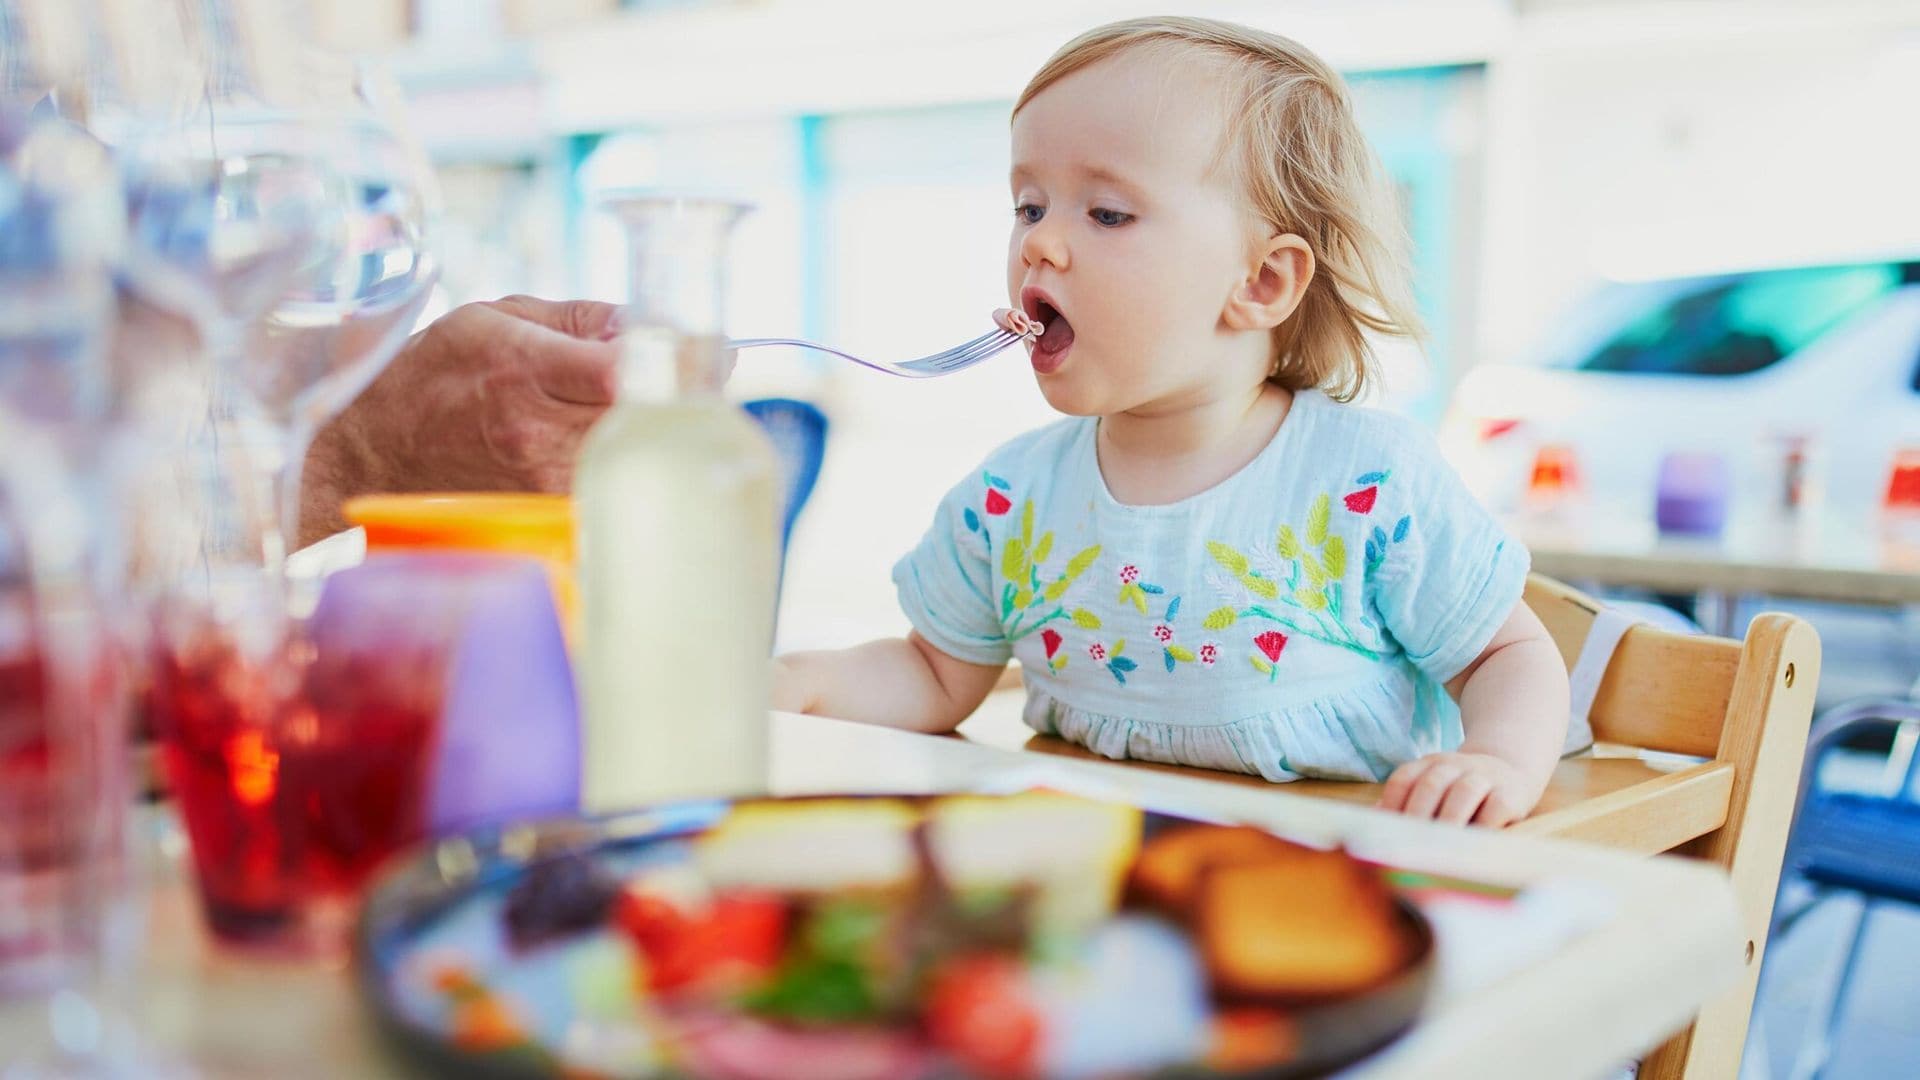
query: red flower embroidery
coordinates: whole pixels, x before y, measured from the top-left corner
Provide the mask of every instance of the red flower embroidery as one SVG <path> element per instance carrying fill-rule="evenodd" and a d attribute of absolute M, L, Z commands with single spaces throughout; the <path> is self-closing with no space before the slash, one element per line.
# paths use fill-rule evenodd
<path fill-rule="evenodd" d="M 1041 638 L 1045 649 L 1045 654 L 1048 659 L 1054 658 L 1062 643 L 1062 638 L 1057 632 L 1051 629 L 1042 630 Z"/>
<path fill-rule="evenodd" d="M 1203 665 L 1212 666 L 1218 661 L 1218 650 L 1216 645 L 1212 643 L 1202 644 L 1198 651 L 1198 658 Z"/>
<path fill-rule="evenodd" d="M 1267 658 L 1271 662 L 1277 662 L 1288 640 L 1285 635 L 1277 631 L 1268 631 L 1256 637 L 1253 642 Z"/>
<path fill-rule="evenodd" d="M 1096 642 L 1089 646 L 1088 651 L 1090 657 L 1096 661 L 1101 661 L 1105 660 L 1107 653 L 1104 644 Z"/>
<path fill-rule="evenodd" d="M 1370 513 L 1376 502 L 1378 491 L 1377 485 L 1372 485 L 1345 496 L 1344 502 L 1348 510 L 1363 515 Z"/>
<path fill-rule="evenodd" d="M 1129 564 L 1122 567 L 1119 572 L 1119 579 L 1124 584 L 1133 584 L 1139 579 L 1139 572 L 1136 566 Z"/>
<path fill-rule="evenodd" d="M 989 488 L 985 502 L 985 508 L 988 515 L 998 516 L 1006 514 L 1011 508 L 1011 501 L 1006 495 L 997 489 Z"/>
<path fill-rule="evenodd" d="M 1154 637 L 1159 641 L 1163 643 L 1167 643 L 1171 641 L 1174 635 L 1172 629 L 1163 623 L 1155 626 L 1152 632 Z"/>

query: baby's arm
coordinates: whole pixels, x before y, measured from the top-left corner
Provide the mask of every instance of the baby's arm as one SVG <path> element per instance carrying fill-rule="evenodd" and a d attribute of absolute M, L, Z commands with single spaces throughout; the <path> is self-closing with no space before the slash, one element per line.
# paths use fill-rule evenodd
<path fill-rule="evenodd" d="M 1006 665 L 971 664 L 948 656 L 914 632 L 903 638 L 882 639 L 849 649 L 788 654 L 773 660 L 773 708 L 780 710 L 826 716 L 934 733 L 950 732 L 982 703 Z"/>
<path fill-rule="evenodd" d="M 1562 750 L 1568 719 L 1570 694 L 1566 669 L 1554 642 L 1535 614 L 1522 602 L 1516 605 L 1487 646 L 1446 688 L 1460 704 L 1465 739 L 1457 752 L 1432 754 L 1398 767 L 1388 780 L 1380 806 L 1418 817 L 1501 826 L 1523 818 L 1537 805 Z"/>

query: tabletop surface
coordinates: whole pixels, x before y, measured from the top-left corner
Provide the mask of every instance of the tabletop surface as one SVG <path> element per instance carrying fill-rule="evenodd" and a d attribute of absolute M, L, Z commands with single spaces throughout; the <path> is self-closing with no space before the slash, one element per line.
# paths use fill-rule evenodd
<path fill-rule="evenodd" d="M 1590 1077 L 1628 1060 L 1679 1027 L 1739 971 L 1743 947 L 1732 889 L 1712 867 L 1675 858 L 1642 859 L 1583 845 L 1416 822 L 1367 808 L 1259 787 L 1141 771 L 1121 765 L 1019 752 L 960 738 L 930 736 L 777 713 L 771 718 L 771 789 L 776 793 L 1014 790 L 1040 784 L 1167 809 L 1262 824 L 1303 840 L 1341 841 L 1362 856 L 1393 865 L 1528 890 L 1522 897 L 1571 898 L 1579 916 L 1556 935 L 1518 918 L 1504 938 L 1539 937 L 1530 950 L 1515 951 L 1492 978 L 1446 978 L 1491 958 L 1442 956 L 1443 983 L 1421 1024 L 1385 1051 L 1340 1074 L 1355 1077 Z M 180 833 L 164 810 L 142 822 L 153 835 L 135 1012 L 150 1061 L 210 1077 L 400 1076 L 406 1069 L 380 1041 L 353 990 L 346 966 L 251 960 L 217 949 L 200 927 Z M 17 1006 L 0 1009 L 0 1046 L 27 1046 L 39 1016 Z"/>
<path fill-rule="evenodd" d="M 1562 579 L 1677 592 L 1711 591 L 1776 595 L 1859 604 L 1920 604 L 1920 533 L 1898 522 L 1846 522 L 1831 518 L 1811 518 L 1794 524 L 1749 517 L 1731 520 L 1721 538 L 1711 539 L 1662 535 L 1649 518 L 1594 512 L 1577 519 L 1508 518 L 1509 527 L 1531 549 L 1534 570 Z"/>

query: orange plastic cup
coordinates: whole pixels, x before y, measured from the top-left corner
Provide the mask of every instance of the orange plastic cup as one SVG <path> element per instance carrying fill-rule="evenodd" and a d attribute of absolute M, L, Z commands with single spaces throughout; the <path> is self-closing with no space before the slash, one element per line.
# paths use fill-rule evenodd
<path fill-rule="evenodd" d="M 571 500 L 567 496 L 517 493 L 449 492 L 360 496 L 345 502 L 343 516 L 365 530 L 367 552 L 427 549 L 477 551 L 524 556 L 538 560 L 547 570 L 557 609 L 570 641 L 576 636 L 578 595 L 575 573 L 574 520 Z"/>

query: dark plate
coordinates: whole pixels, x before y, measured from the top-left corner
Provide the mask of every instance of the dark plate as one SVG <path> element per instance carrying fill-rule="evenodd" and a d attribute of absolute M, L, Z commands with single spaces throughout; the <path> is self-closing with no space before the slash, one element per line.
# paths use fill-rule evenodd
<path fill-rule="evenodd" d="M 563 1074 L 550 1059 L 523 1051 L 472 1052 L 453 1045 L 442 1031 L 410 1014 L 394 994 L 395 974 L 435 928 L 476 898 L 502 898 L 532 864 L 559 854 L 584 852 L 593 858 L 628 863 L 661 841 L 695 835 L 723 817 L 729 806 L 725 802 L 703 800 L 597 818 L 561 819 L 477 832 L 435 841 L 385 873 L 363 906 L 354 947 L 356 977 L 363 1001 L 382 1030 L 413 1066 L 424 1074 L 485 1080 L 550 1080 Z M 1395 975 L 1358 996 L 1290 1009 L 1299 1036 L 1296 1057 L 1284 1066 L 1228 1075 L 1196 1066 L 1164 1071 L 1157 1076 L 1215 1080 L 1222 1077 L 1294 1078 L 1316 1076 L 1359 1059 L 1389 1043 L 1415 1023 L 1429 994 L 1436 964 L 1432 927 L 1416 906 L 1402 897 L 1397 904 L 1415 947 L 1408 963 Z M 1148 811 L 1143 828 L 1149 833 L 1185 819 Z"/>

